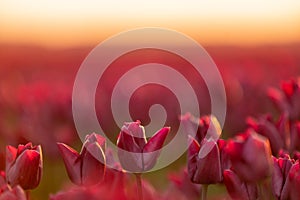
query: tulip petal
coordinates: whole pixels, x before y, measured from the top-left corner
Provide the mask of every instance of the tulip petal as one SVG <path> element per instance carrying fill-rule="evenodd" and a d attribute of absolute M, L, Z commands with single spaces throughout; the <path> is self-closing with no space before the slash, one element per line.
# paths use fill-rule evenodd
<path fill-rule="evenodd" d="M 93 143 L 88 146 L 87 145 L 87 149 L 84 154 L 81 155 L 82 161 L 81 177 L 81 181 L 82 185 L 88 186 L 97 184 L 98 183 L 102 180 L 103 180 L 105 168 L 105 158 L 104 153 L 102 149 L 99 144 L 95 143 Z"/>
<path fill-rule="evenodd" d="M 118 150 L 118 154 L 119 160 L 123 168 L 124 169 L 133 172 L 142 172 L 143 170 L 143 165 L 142 150 L 135 142 L 132 136 L 122 131 L 119 135 L 117 142 Z"/>
<path fill-rule="evenodd" d="M 103 150 L 105 149 L 105 144 L 106 146 L 105 139 L 105 138 L 98 134 L 94 133 L 91 134 L 86 136 L 84 144 L 82 145 L 82 149 L 89 145 L 89 144 L 98 143 Z"/>
<path fill-rule="evenodd" d="M 186 114 L 180 118 L 181 121 L 183 125 L 185 131 L 188 136 L 192 136 L 192 137 L 196 138 L 197 133 L 199 124 L 199 120 L 198 120 L 189 113 Z M 200 140 L 201 140 L 205 137 L 203 136 L 202 135 Z"/>
<path fill-rule="evenodd" d="M 188 136 L 188 144 L 190 144 L 189 148 L 188 149 L 188 156 L 187 154 L 188 160 L 188 169 L 187 167 L 189 177 L 193 182 L 194 178 L 194 175 L 197 169 L 198 152 L 200 151 L 200 146 L 198 142 L 193 138 L 190 136 Z"/>
<path fill-rule="evenodd" d="M 10 170 L 10 168 L 15 161 L 17 154 L 17 149 L 15 147 L 8 145 L 6 148 L 6 174 L 9 168 Z"/>
<path fill-rule="evenodd" d="M 142 147 L 137 144 L 134 139 L 134 137 L 125 132 L 121 131 L 121 132 L 118 137 L 117 144 L 118 147 L 130 152 L 139 153 L 143 152 L 142 151 L 143 145 Z"/>
<path fill-rule="evenodd" d="M 279 198 L 281 196 L 281 192 L 283 185 L 283 177 L 281 169 L 278 163 L 278 160 L 274 157 L 273 156 L 273 161 L 274 165 L 272 178 L 272 187 L 273 193 L 276 198 Z"/>
<path fill-rule="evenodd" d="M 212 115 L 211 114 L 209 122 L 210 121 L 206 136 L 205 137 L 208 141 L 210 138 L 216 141 L 218 140 L 221 134 L 222 130 L 220 125 L 219 122 L 215 116 Z"/>
<path fill-rule="evenodd" d="M 165 140 L 167 136 L 170 131 L 170 127 L 165 127 L 155 133 L 149 140 L 145 146 L 143 150 L 143 152 L 151 152 L 156 151 L 161 149 Z"/>
<path fill-rule="evenodd" d="M 149 140 L 145 146 L 143 150 L 142 157 L 143 155 L 143 170 L 147 171 L 154 167 L 154 166 L 156 163 L 160 153 L 161 149 L 166 138 L 170 130 L 170 127 L 164 127 L 152 136 Z"/>
<path fill-rule="evenodd" d="M 288 179 L 286 183 L 286 187 L 285 185 L 283 189 L 282 195 L 287 195 L 287 194 L 291 195 L 289 196 L 291 200 L 298 200 L 300 195 L 300 165 L 298 160 L 291 168 L 289 174 Z"/>
<path fill-rule="evenodd" d="M 216 142 L 212 140 L 207 142 L 205 138 L 201 144 L 200 150 L 197 159 L 196 171 L 195 172 L 192 181 L 196 183 L 205 184 L 212 184 L 217 183 L 222 181 L 222 173 L 221 169 L 222 169 L 220 161 L 220 154 L 218 146 Z M 207 155 L 204 157 L 201 155 L 203 154 Z"/>
<path fill-rule="evenodd" d="M 142 123 L 139 121 L 135 121 L 137 122 L 124 123 L 123 127 L 121 128 L 121 132 L 124 132 L 128 134 L 133 137 L 134 141 L 138 147 L 143 148 L 147 141 L 146 140 L 145 132 L 144 127 L 140 125 Z"/>
<path fill-rule="evenodd" d="M 69 177 L 72 182 L 78 185 L 81 185 L 81 162 L 79 159 L 80 155 L 75 150 L 68 146 L 62 143 L 57 143 L 59 149 L 61 153 L 65 166 Z"/>
<path fill-rule="evenodd" d="M 224 183 L 229 194 L 233 200 L 249 200 L 247 189 L 245 185 L 233 171 L 229 170 L 224 170 L 223 174 L 224 178 Z"/>

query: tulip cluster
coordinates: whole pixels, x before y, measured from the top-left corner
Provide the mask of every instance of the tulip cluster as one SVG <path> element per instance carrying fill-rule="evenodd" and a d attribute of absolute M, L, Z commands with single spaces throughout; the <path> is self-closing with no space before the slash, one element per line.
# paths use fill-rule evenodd
<path fill-rule="evenodd" d="M 86 136 L 80 151 L 76 150 L 64 143 L 56 143 L 68 176 L 73 185 L 63 191 L 50 195 L 51 200 L 77 199 L 106 200 L 114 199 L 129 200 L 160 200 L 177 199 L 182 200 L 199 199 L 199 195 L 206 200 L 208 185 L 224 185 L 230 198 L 234 200 L 254 200 L 259 199 L 300 200 L 300 103 L 300 81 L 292 80 L 287 82 L 283 82 L 281 91 L 273 89 L 269 89 L 269 96 L 279 110 L 278 115 L 265 114 L 256 118 L 250 117 L 246 120 L 247 128 L 233 137 L 226 139 L 221 139 L 222 130 L 218 121 L 214 116 L 204 116 L 197 118 L 189 114 L 182 116 L 180 121 L 185 129 L 188 147 L 187 152 L 187 165 L 178 172 L 173 172 L 169 177 L 169 184 L 164 191 L 158 191 L 146 180 L 142 179 L 141 174 L 151 170 L 158 162 L 161 150 L 170 132 L 170 127 L 164 127 L 159 130 L 150 138 L 146 138 L 145 130 L 140 121 L 124 123 L 119 133 L 116 143 L 118 150 L 117 155 L 119 159 L 115 159 L 111 149 L 107 147 L 105 138 L 99 134 L 93 133 Z M 26 200 L 30 198 L 29 191 L 36 188 L 41 180 L 43 168 L 43 159 L 41 145 L 33 146 L 31 142 L 17 147 L 7 145 L 6 150 L 4 171 L 0 171 L 0 200 Z M 136 182 L 132 181 L 131 174 L 136 175 Z M 224 195 L 219 198 L 225 199 Z"/>

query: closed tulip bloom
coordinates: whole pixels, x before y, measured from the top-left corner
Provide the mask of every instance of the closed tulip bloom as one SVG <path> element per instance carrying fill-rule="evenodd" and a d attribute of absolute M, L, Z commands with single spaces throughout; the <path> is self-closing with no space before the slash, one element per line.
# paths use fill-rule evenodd
<path fill-rule="evenodd" d="M 256 200 L 258 196 L 257 187 L 255 184 L 248 183 L 244 182 L 241 180 L 240 179 L 236 173 L 229 169 L 225 170 L 224 170 L 223 174 L 224 178 L 224 183 L 228 192 L 230 196 L 233 200 Z"/>
<path fill-rule="evenodd" d="M 138 173 L 147 171 L 154 167 L 158 158 L 161 149 L 166 138 L 168 133 L 169 133 L 170 129 L 169 127 L 165 127 L 156 132 L 151 138 L 147 141 L 145 134 L 144 126 L 141 126 L 140 121 L 125 123 L 121 129 L 117 142 L 117 146 L 119 147 L 118 152 L 118 156 L 121 164 L 124 169 L 128 171 Z"/>
<path fill-rule="evenodd" d="M 289 193 L 289 199 L 292 200 L 299 200 L 300 194 L 300 168 L 299 161 L 298 161 L 294 164 L 293 164 L 291 168 L 288 176 L 287 189 Z"/>
<path fill-rule="evenodd" d="M 218 183 L 222 181 L 222 171 L 220 153 L 218 145 L 214 140 L 207 140 L 204 138 L 201 143 L 201 145 L 194 139 L 191 137 L 188 138 L 191 140 L 190 145 L 188 151 L 188 174 L 190 179 L 193 183 L 204 184 L 211 184 Z"/>
<path fill-rule="evenodd" d="M 268 140 L 264 137 L 257 134 L 253 130 L 248 130 L 246 133 L 238 135 L 233 139 L 228 141 L 228 143 L 226 147 L 226 151 L 230 157 L 232 168 L 236 173 L 242 180 L 242 181 L 251 182 L 259 181 L 271 175 L 272 167 L 272 162 L 270 145 Z"/>
<path fill-rule="evenodd" d="M 86 137 L 80 153 L 79 153 L 70 147 L 61 143 L 57 143 L 60 151 L 69 177 L 72 182 L 77 185 L 82 185 L 87 186 L 94 185 L 100 182 L 103 178 L 105 170 L 105 156 L 104 152 L 105 148 L 105 139 L 101 136 L 97 134 L 93 133 L 94 134 L 87 135 Z"/>
<path fill-rule="evenodd" d="M 41 145 L 36 146 L 32 146 L 31 142 L 24 145 L 20 145 L 16 148 L 12 146 L 6 146 L 6 178 L 8 183 L 12 186 L 20 185 L 23 189 L 27 190 L 36 188 L 39 184 L 41 178 L 43 166 Z"/>
<path fill-rule="evenodd" d="M 278 159 L 274 157 L 273 156 L 273 161 L 274 167 L 272 175 L 272 188 L 273 194 L 278 200 L 287 199 L 288 195 L 288 185 L 287 181 L 290 170 L 292 166 L 295 162 L 292 158 L 291 160 L 288 154 L 282 154 Z"/>

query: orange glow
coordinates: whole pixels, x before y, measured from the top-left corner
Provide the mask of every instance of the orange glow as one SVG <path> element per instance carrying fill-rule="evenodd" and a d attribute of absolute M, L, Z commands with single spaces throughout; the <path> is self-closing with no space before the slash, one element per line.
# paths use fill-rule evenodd
<path fill-rule="evenodd" d="M 11 0 L 13 1 L 5 0 L 0 3 L 0 43 L 34 44 L 52 46 L 63 46 L 94 45 L 114 34 L 134 28 L 149 26 L 162 27 L 174 29 L 186 34 L 197 40 L 202 44 L 217 45 L 222 44 L 245 45 L 293 43 L 300 42 L 300 2 L 296 0 L 280 1 L 267 0 L 262 3 L 258 0 L 253 0 L 248 2 L 213 0 L 208 2 L 184 1 L 184 3 L 179 3 L 169 0 L 162 3 L 158 1 L 145 2 L 135 1 L 118 2 L 102 3 L 98 1 L 81 1 L 77 0 L 73 1 L 68 0 L 64 1 L 54 0 L 41 1 L 27 0 L 21 1 Z"/>

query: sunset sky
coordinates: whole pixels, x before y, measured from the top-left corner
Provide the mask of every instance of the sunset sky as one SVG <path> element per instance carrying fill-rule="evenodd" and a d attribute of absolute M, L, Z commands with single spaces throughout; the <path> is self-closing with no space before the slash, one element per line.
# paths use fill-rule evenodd
<path fill-rule="evenodd" d="M 97 44 L 110 36 L 129 29 L 141 27 L 162 27 L 176 30 L 192 37 L 204 45 L 250 45 L 273 44 L 296 43 L 300 42 L 300 0 L 277 1 L 271 0 L 234 1 L 230 0 L 190 1 L 176 1 L 172 0 L 160 1 L 114 1 L 106 2 L 89 0 L 85 1 L 73 0 L 48 0 L 44 1 L 26 0 L 19 1 L 15 0 L 0 0 L 0 43 L 11 44 L 27 44 L 44 45 L 54 47 L 62 47 Z"/>

